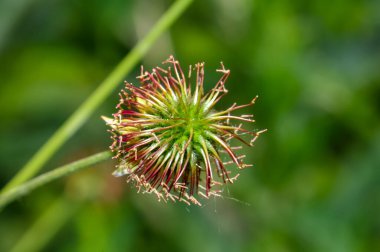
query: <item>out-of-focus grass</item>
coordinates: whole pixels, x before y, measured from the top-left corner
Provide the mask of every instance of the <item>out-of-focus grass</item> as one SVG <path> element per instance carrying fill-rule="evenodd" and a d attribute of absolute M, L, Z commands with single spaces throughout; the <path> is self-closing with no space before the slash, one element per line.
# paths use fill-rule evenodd
<path fill-rule="evenodd" d="M 226 107 L 234 102 L 245 103 L 257 94 L 261 97 L 249 112 L 255 114 L 257 129 L 268 128 L 269 132 L 259 137 L 255 147 L 243 150 L 255 167 L 241 172 L 238 182 L 225 189 L 226 199 L 209 200 L 202 208 L 156 203 L 154 197 L 138 194 L 121 179 L 111 178 L 112 163 L 74 176 L 43 188 L 11 205 L 0 214 L 0 251 L 7 251 L 58 197 L 74 197 L 78 191 L 95 191 L 90 199 L 78 200 L 82 207 L 56 234 L 46 247 L 45 251 L 121 251 L 196 251 L 379 251 L 380 209 L 380 129 L 379 124 L 380 102 L 380 17 L 380 4 L 376 1 L 239 1 L 197 1 L 172 29 L 170 34 L 151 51 L 143 63 L 147 66 L 157 65 L 156 58 L 165 60 L 171 50 L 183 64 L 192 64 L 198 61 L 206 61 L 206 87 L 211 87 L 218 77 L 214 70 L 222 59 L 232 73 L 227 85 L 229 92 L 222 105 Z M 146 25 L 139 24 L 149 10 L 149 1 L 83 1 L 40 0 L 26 6 L 11 28 L 0 52 L 0 135 L 0 182 L 3 186 L 47 138 L 81 102 L 130 48 Z M 116 92 L 47 166 L 58 165 L 105 148 L 109 144 L 108 133 L 98 116 L 112 113 L 118 98 Z M 164 9 L 170 4 L 166 1 L 154 1 Z M 127 80 L 136 83 L 137 70 Z"/>

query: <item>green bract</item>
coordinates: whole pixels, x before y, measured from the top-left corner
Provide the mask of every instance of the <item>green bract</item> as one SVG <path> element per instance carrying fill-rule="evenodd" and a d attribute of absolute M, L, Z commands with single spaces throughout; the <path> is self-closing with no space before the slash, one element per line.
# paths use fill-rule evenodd
<path fill-rule="evenodd" d="M 230 73 L 221 63 L 221 69 L 217 70 L 222 76 L 213 89 L 206 93 L 203 88 L 204 76 L 204 63 L 197 63 L 194 68 L 190 66 L 187 79 L 178 63 L 172 55 L 164 64 L 170 64 L 167 70 L 156 66 L 151 73 L 141 70 L 141 74 L 138 78 L 142 84 L 139 88 L 129 83 L 125 83 L 125 89 L 120 92 L 120 102 L 117 106 L 118 110 L 113 119 L 103 117 L 111 129 L 113 141 L 111 148 L 119 162 L 114 175 L 119 176 L 126 175 L 129 181 L 134 181 L 137 187 L 145 192 L 155 193 L 161 199 L 179 200 L 188 203 L 201 204 L 194 196 L 198 194 L 207 198 L 211 195 L 219 195 L 220 191 L 213 188 L 215 185 L 234 181 L 237 176 L 230 177 L 226 166 L 235 163 L 240 169 L 251 165 L 244 164 L 242 160 L 244 156 L 240 156 L 235 153 L 241 146 L 231 148 L 229 141 L 234 138 L 250 146 L 263 131 L 253 132 L 243 129 L 242 124 L 236 125 L 230 124 L 233 120 L 252 123 L 251 115 L 232 116 L 231 112 L 254 104 L 256 97 L 248 104 L 238 106 L 234 104 L 226 110 L 218 112 L 213 110 L 214 106 L 227 92 L 224 85 Z M 227 162 L 222 161 L 221 152 L 227 153 L 231 160 Z M 194 88 L 190 84 L 192 71 L 196 73 Z M 244 140 L 241 135 L 250 135 L 250 140 Z"/>

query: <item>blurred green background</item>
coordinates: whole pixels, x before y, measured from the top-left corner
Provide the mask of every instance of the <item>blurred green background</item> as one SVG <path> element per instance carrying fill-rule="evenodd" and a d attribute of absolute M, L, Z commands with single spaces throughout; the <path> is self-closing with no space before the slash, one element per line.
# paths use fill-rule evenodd
<path fill-rule="evenodd" d="M 225 188 L 224 197 L 203 202 L 203 207 L 158 203 L 153 196 L 139 194 L 121 178 L 111 177 L 114 163 L 110 161 L 43 187 L 13 203 L 0 213 L 0 251 L 8 251 L 15 246 L 26 246 L 28 251 L 235 251 L 380 251 L 380 1 L 362 0 L 267 1 L 259 0 L 197 0 L 167 33 L 162 36 L 141 62 L 149 69 L 173 54 L 185 65 L 206 61 L 206 87 L 211 88 L 219 76 L 215 71 L 221 60 L 232 71 L 227 86 L 230 92 L 219 106 L 225 108 L 233 103 L 248 103 L 257 93 L 260 97 L 255 106 L 244 111 L 255 115 L 255 129 L 269 129 L 258 140 L 255 147 L 244 150 L 254 167 L 244 170 L 236 183 Z M 61 124 L 86 98 L 135 44 L 146 33 L 172 2 L 164 0 L 115 0 L 111 1 L 69 0 L 0 0 L 0 186 L 4 185 Z M 105 149 L 112 143 L 100 116 L 114 113 L 118 98 L 116 90 L 79 132 L 74 135 L 45 167 L 44 171 Z M 139 71 L 138 67 L 125 79 L 134 83 Z"/>

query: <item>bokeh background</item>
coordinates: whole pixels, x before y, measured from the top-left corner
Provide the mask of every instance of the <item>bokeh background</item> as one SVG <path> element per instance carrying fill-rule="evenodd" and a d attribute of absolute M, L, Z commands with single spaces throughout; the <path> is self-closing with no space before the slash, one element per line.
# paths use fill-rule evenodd
<path fill-rule="evenodd" d="M 232 73 L 226 87 L 231 91 L 218 107 L 225 108 L 234 102 L 247 104 L 256 94 L 260 96 L 256 105 L 243 112 L 253 113 L 257 121 L 253 129 L 269 129 L 258 140 L 255 147 L 243 150 L 254 167 L 244 170 L 236 183 L 225 188 L 224 197 L 203 202 L 203 207 L 158 203 L 153 196 L 139 194 L 121 178 L 111 177 L 114 163 L 110 161 L 40 188 L 31 194 L 13 203 L 0 212 L 0 251 L 9 251 L 17 245 L 31 251 L 262 251 L 380 251 L 380 0 L 272 0 L 210 0 L 194 2 L 181 18 L 154 45 L 141 63 L 150 68 L 160 63 L 173 53 L 184 65 L 206 61 L 206 87 L 210 88 L 219 77 L 215 70 L 222 60 Z M 0 6 L 0 185 L 4 185 L 61 124 L 85 99 L 152 26 L 173 1 L 162 0 L 115 0 L 111 1 L 69 0 L 1 0 Z M 43 171 L 106 149 L 111 141 L 100 116 L 113 114 L 118 98 L 116 90 L 85 125 L 64 146 L 45 167 Z M 134 83 L 139 67 L 124 79 Z"/>

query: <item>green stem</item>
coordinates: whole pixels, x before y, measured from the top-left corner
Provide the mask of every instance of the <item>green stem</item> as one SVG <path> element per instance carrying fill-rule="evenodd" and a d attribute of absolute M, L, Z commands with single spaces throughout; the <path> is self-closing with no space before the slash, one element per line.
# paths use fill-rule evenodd
<path fill-rule="evenodd" d="M 4 188 L 3 192 L 17 185 L 22 183 L 35 175 L 41 168 L 60 147 L 80 128 L 94 111 L 111 93 L 123 79 L 134 67 L 163 32 L 167 30 L 189 5 L 194 0 L 177 0 L 170 8 L 160 19 L 154 26 L 150 32 L 133 48 L 130 52 L 116 67 L 91 95 L 63 124 L 47 141 Z"/>
<path fill-rule="evenodd" d="M 5 192 L 0 194 L 0 210 L 2 208 L 16 199 L 29 193 L 33 190 L 52 181 L 70 174 L 105 160 L 109 159 L 113 154 L 109 151 L 104 151 L 82 159 L 60 167 L 39 176 L 27 182 L 16 187 L 12 188 Z"/>

